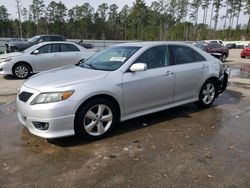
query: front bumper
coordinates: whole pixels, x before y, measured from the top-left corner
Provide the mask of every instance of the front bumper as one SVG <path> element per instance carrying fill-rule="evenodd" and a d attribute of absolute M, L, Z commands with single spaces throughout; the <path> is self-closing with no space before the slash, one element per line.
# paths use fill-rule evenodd
<path fill-rule="evenodd" d="M 75 135 L 74 128 L 74 124 L 75 114 L 70 111 L 74 108 L 71 106 L 75 104 L 71 101 L 63 101 L 55 103 L 44 104 L 30 105 L 30 102 L 40 93 L 39 91 L 22 86 L 21 90 L 20 90 L 16 100 L 18 113 L 18 119 L 22 125 L 28 128 L 29 132 L 37 136 L 45 138 L 55 138 L 68 136 Z M 22 102 L 24 101 L 19 100 L 19 94 L 23 92 L 23 91 L 33 93 L 33 95 L 29 98 L 27 102 Z M 46 130 L 40 130 L 36 128 L 33 122 L 40 122 L 49 124 L 49 128 Z"/>
<path fill-rule="evenodd" d="M 1 62 L 0 65 L 0 75 L 12 75 L 12 69 L 10 65 L 11 63 L 8 62 L 8 65 L 7 62 Z"/>

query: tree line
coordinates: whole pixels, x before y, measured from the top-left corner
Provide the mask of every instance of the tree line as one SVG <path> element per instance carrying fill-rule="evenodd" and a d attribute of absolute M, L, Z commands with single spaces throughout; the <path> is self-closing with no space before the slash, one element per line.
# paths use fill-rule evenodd
<path fill-rule="evenodd" d="M 115 4 L 109 5 L 105 3 L 98 6 L 96 10 L 88 3 L 77 5 L 69 10 L 62 1 L 58 2 L 52 1 L 46 6 L 43 0 L 33 0 L 32 4 L 27 7 L 22 7 L 22 0 L 16 0 L 16 10 L 19 18 L 11 19 L 7 9 L 4 5 L 0 5 L 0 37 L 29 37 L 39 34 L 58 34 L 63 35 L 68 38 L 89 39 L 118 40 L 199 40 L 213 38 L 219 38 L 225 40 L 233 40 L 250 39 L 250 0 L 157 0 L 152 2 L 148 7 L 143 0 L 135 0 L 132 7 L 126 5 L 120 8 Z M 240 22 L 240 14 L 243 14 L 249 19 L 245 25 Z M 221 11 L 224 9 L 225 13 Z"/>

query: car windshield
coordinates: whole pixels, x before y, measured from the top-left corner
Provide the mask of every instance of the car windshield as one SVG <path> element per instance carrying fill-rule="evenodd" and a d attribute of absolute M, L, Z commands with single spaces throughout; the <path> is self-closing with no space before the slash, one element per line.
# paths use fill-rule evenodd
<path fill-rule="evenodd" d="M 34 43 L 41 37 L 37 36 L 35 36 L 33 37 L 27 40 L 29 41 L 27 42 Z"/>
<path fill-rule="evenodd" d="M 94 69 L 99 70 L 112 71 L 116 70 L 122 66 L 128 59 L 140 49 L 140 47 L 130 46 L 121 46 L 117 47 L 112 47 L 102 51 L 102 52 L 96 54 L 85 61 L 79 64 L 79 66 L 86 68 Z"/>
<path fill-rule="evenodd" d="M 23 53 L 28 53 L 32 52 L 43 45 L 39 44 L 36 44 L 38 45 L 34 45 L 24 50 Z"/>

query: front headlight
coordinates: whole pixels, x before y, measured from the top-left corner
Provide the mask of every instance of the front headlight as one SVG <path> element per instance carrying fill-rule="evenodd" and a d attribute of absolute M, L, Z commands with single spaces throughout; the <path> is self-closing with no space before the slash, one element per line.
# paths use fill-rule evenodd
<path fill-rule="evenodd" d="M 41 104 L 57 102 L 65 100 L 69 98 L 74 92 L 73 90 L 69 90 L 71 91 L 58 92 L 54 92 L 42 93 L 40 94 L 34 99 L 33 100 L 30 104 L 33 105 L 37 104 Z"/>

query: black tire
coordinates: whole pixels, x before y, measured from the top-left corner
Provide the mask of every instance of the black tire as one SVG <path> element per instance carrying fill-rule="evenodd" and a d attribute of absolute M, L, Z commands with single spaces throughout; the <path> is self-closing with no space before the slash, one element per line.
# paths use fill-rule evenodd
<path fill-rule="evenodd" d="M 221 61 L 224 62 L 226 62 L 226 58 L 227 58 L 226 54 L 223 54 L 221 57 Z"/>
<path fill-rule="evenodd" d="M 245 58 L 245 56 L 241 56 L 241 58 Z"/>
<path fill-rule="evenodd" d="M 15 65 L 14 64 L 13 71 L 13 76 L 16 78 L 21 79 L 25 79 L 29 77 L 31 72 L 31 70 L 30 66 L 24 63 L 19 63 Z"/>
<path fill-rule="evenodd" d="M 196 104 L 201 107 L 206 107 L 204 108 L 211 106 L 214 101 L 216 97 L 218 92 L 217 91 L 216 83 L 212 80 L 207 80 L 203 85 L 201 88 L 199 95 L 199 100 L 200 101 L 196 102 Z M 205 103 L 206 99 L 205 101 L 205 96 L 209 94 L 207 92 L 206 94 L 207 89 L 210 86 L 208 85 L 212 85 L 214 89 L 214 92 L 210 94 L 211 100 L 209 100 L 206 102 Z M 212 89 L 211 87 L 210 92 Z M 204 92 L 206 93 L 205 95 Z"/>
<path fill-rule="evenodd" d="M 75 126 L 74 124 L 75 132 L 76 136 L 80 137 L 82 139 L 94 139 L 94 140 L 103 138 L 107 136 L 111 131 L 118 121 L 118 111 L 114 103 L 106 99 L 97 98 L 90 101 L 80 107 L 80 108 L 76 114 L 75 121 Z M 104 123 L 106 121 L 102 121 L 101 118 L 102 117 L 105 116 L 105 112 L 107 114 L 108 113 L 109 115 L 109 110 L 111 111 L 112 115 L 112 121 L 107 123 L 105 126 Z M 99 105 L 105 106 L 109 108 L 104 110 L 102 115 L 100 115 L 101 117 L 97 117 L 97 113 L 99 113 L 95 110 L 99 110 Z M 96 132 L 99 132 L 99 128 L 98 126 L 101 120 L 102 129 L 107 129 L 104 133 L 100 134 Z M 94 114 L 96 118 L 94 120 L 91 118 L 87 117 L 88 115 L 86 114 L 90 111 L 95 113 Z M 93 126 L 91 132 L 89 129 L 88 132 L 86 127 L 88 127 L 86 124 L 90 125 L 92 123 L 93 125 L 96 121 L 96 125 Z"/>

